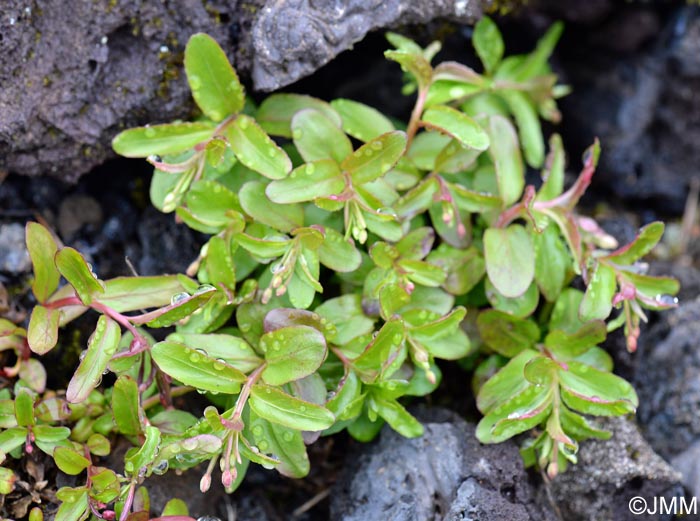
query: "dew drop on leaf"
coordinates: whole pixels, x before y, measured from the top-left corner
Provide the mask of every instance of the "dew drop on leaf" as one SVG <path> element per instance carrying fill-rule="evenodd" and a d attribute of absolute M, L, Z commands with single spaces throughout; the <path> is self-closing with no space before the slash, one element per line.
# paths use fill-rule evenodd
<path fill-rule="evenodd" d="M 167 460 L 160 460 L 153 468 L 153 473 L 158 475 L 162 475 L 166 473 L 169 467 L 169 464 Z"/>
<path fill-rule="evenodd" d="M 216 289 L 213 285 L 209 284 L 201 284 L 194 293 L 194 295 L 197 295 L 211 291 Z"/>
<path fill-rule="evenodd" d="M 156 133 L 155 129 L 151 128 L 146 128 L 145 132 L 145 136 L 149 138 L 150 138 L 154 137 Z"/>
<path fill-rule="evenodd" d="M 259 450 L 264 451 L 269 447 L 269 443 L 265 440 L 260 440 L 258 443 Z"/>
<path fill-rule="evenodd" d="M 655 297 L 655 301 L 659 304 L 665 306 L 672 306 L 678 304 L 678 298 L 665 294 L 660 294 Z"/>
<path fill-rule="evenodd" d="M 171 305 L 174 305 L 179 303 L 189 298 L 190 297 L 189 293 L 185 292 L 181 292 L 174 294 L 171 298 Z"/>
<path fill-rule="evenodd" d="M 263 433 L 263 428 L 259 425 L 257 425 L 252 428 L 253 435 L 257 437 L 258 437 L 262 435 Z"/>
<path fill-rule="evenodd" d="M 293 438 L 293 436 L 292 432 L 288 431 L 285 431 L 283 435 L 283 439 L 287 442 L 291 442 Z"/>
<path fill-rule="evenodd" d="M 201 81 L 199 77 L 195 75 L 191 75 L 188 79 L 192 90 L 196 90 L 200 88 L 201 86 Z"/>

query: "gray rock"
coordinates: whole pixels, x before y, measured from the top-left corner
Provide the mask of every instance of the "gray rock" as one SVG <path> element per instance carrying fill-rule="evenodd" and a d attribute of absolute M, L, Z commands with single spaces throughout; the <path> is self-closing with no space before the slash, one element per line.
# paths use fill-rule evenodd
<path fill-rule="evenodd" d="M 684 485 L 689 491 L 692 496 L 696 497 L 700 497 L 700 440 L 695 442 L 670 460 L 670 465 L 682 475 L 682 481 Z"/>
<path fill-rule="evenodd" d="M 17 223 L 0 224 L 0 272 L 4 272 L 15 275 L 27 272 L 31 270 L 31 261 L 25 245 L 25 235 L 24 226 Z"/>
<path fill-rule="evenodd" d="M 700 336 L 700 298 L 680 305 L 678 309 L 663 314 L 657 325 L 640 337 L 639 350 L 637 354 L 638 366 L 636 370 L 635 384 L 640 400 L 638 416 L 646 437 L 657 452 L 668 459 L 679 454 L 700 438 L 700 352 L 697 347 L 697 341 Z"/>
<path fill-rule="evenodd" d="M 145 2 L 141 0 L 76 0 L 68 6 L 64 0 L 47 0 L 39 4 L 18 0 L 5 0 L 0 18 L 0 85 L 0 169 L 31 175 L 46 174 L 72 181 L 113 155 L 109 142 L 124 127 L 190 117 L 193 107 L 182 68 L 183 49 L 190 35 L 203 30 L 220 42 L 244 77 L 252 76 L 256 90 L 269 90 L 285 85 L 309 74 L 358 41 L 370 30 L 409 23 L 424 23 L 440 16 L 463 22 L 475 20 L 485 0 L 441 0 L 414 3 L 408 0 L 272 0 Z"/>
<path fill-rule="evenodd" d="M 431 412 L 432 418 L 424 419 L 425 435 L 419 438 L 406 439 L 385 426 L 377 443 L 360 447 L 349 456 L 331 495 L 331 518 L 345 521 L 386 520 L 398 521 L 429 520 L 501 520 L 518 521 L 555 519 L 550 511 L 541 509 L 534 501 L 534 490 L 523 468 L 517 447 L 512 441 L 496 446 L 482 446 L 474 436 L 474 426 L 449 413 Z"/>
<path fill-rule="evenodd" d="M 631 513 L 628 506 L 631 499 L 639 495 L 653 507 L 653 498 L 663 496 L 668 499 L 684 495 L 679 476 L 647 443 L 632 420 L 621 418 L 613 418 L 599 424 L 613 432 L 611 440 L 589 440 L 582 443 L 578 455 L 578 464 L 558 476 L 542 492 L 554 500 L 562 518 L 568 521 L 589 521 L 612 520 L 621 521 L 666 519 L 657 515 L 636 515 Z"/>

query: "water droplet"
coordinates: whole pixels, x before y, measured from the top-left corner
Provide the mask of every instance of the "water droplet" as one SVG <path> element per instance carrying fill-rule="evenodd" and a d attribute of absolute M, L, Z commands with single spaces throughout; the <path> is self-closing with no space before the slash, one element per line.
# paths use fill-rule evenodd
<path fill-rule="evenodd" d="M 194 363 L 199 362 L 201 358 L 199 354 L 196 351 L 192 351 L 189 356 L 189 360 Z"/>
<path fill-rule="evenodd" d="M 174 294 L 171 298 L 171 305 L 174 305 L 179 303 L 189 298 L 190 297 L 189 293 L 185 292 L 181 292 Z"/>
<path fill-rule="evenodd" d="M 260 451 L 264 451 L 268 449 L 269 445 L 269 443 L 265 440 L 261 440 L 258 442 L 258 446 L 260 450 Z"/>
<path fill-rule="evenodd" d="M 312 175 L 315 171 L 315 165 L 313 164 L 307 164 L 305 168 L 305 173 L 308 175 Z"/>
<path fill-rule="evenodd" d="M 663 306 L 673 306 L 678 304 L 678 298 L 665 294 L 660 294 L 655 297 L 655 301 L 659 304 Z"/>
<path fill-rule="evenodd" d="M 130 461 L 129 461 L 125 463 L 125 471 L 129 472 L 133 472 L 134 470 L 134 464 Z"/>
<path fill-rule="evenodd" d="M 302 405 L 299 407 L 299 411 L 303 413 L 304 412 L 306 411 L 306 407 L 303 405 Z"/>
<path fill-rule="evenodd" d="M 79 361 L 83 361 L 87 355 L 87 350 L 83 350 L 80 354 L 79 357 Z"/>
<path fill-rule="evenodd" d="M 391 391 L 395 390 L 396 388 L 396 383 L 394 382 L 388 382 L 387 385 L 387 389 Z"/>
<path fill-rule="evenodd" d="M 281 333 L 278 333 L 277 337 L 280 341 L 284 341 L 285 339 L 285 335 Z"/>
<path fill-rule="evenodd" d="M 201 348 L 197 348 L 195 351 L 201 355 L 207 358 L 208 354 L 205 350 Z"/>
<path fill-rule="evenodd" d="M 147 127 L 145 131 L 145 136 L 149 138 L 153 138 L 156 134 L 156 133 L 155 129 L 148 127 Z"/>
<path fill-rule="evenodd" d="M 244 130 L 248 128 L 249 124 L 248 120 L 244 117 L 240 117 L 238 120 L 238 125 L 239 123 L 240 128 Z"/>
<path fill-rule="evenodd" d="M 272 392 L 270 388 L 266 388 L 266 392 L 267 394 L 271 394 L 271 392 Z"/>
<path fill-rule="evenodd" d="M 169 467 L 169 464 L 167 460 L 160 460 L 153 468 L 153 473 L 158 475 L 162 475 L 166 473 Z"/>
<path fill-rule="evenodd" d="M 244 333 L 249 332 L 251 329 L 251 325 L 247 323 L 244 323 L 239 325 L 239 329 Z"/>
<path fill-rule="evenodd" d="M 280 342 L 276 341 L 274 341 L 272 346 L 274 351 L 279 351 L 281 346 L 280 347 Z"/>
<path fill-rule="evenodd" d="M 284 264 L 281 262 L 276 262 L 272 264 L 271 263 L 270 270 L 273 275 L 282 272 L 284 269 Z"/>
<path fill-rule="evenodd" d="M 270 158 L 274 158 L 276 155 L 276 149 L 272 147 L 268 148 L 268 155 Z"/>
<path fill-rule="evenodd" d="M 218 517 L 212 516 L 204 516 L 197 518 L 197 520 L 195 521 L 221 521 Z"/>
<path fill-rule="evenodd" d="M 214 286 L 210 284 L 201 284 L 194 293 L 194 295 L 197 295 L 212 291 L 212 290 L 216 290 L 215 286 Z"/>
<path fill-rule="evenodd" d="M 260 453 L 260 449 L 256 446 L 251 446 L 251 451 L 256 454 L 258 454 Z"/>
<path fill-rule="evenodd" d="M 377 150 L 377 151 L 382 149 L 382 143 L 379 141 L 373 141 L 370 146 L 373 150 Z"/>
<path fill-rule="evenodd" d="M 393 343 L 395 344 L 399 344 L 402 340 L 402 335 L 398 334 L 395 334 L 393 337 Z"/>
<path fill-rule="evenodd" d="M 295 129 L 292 133 L 292 135 L 293 139 L 298 140 L 302 138 L 303 137 L 303 133 L 301 129 Z"/>
<path fill-rule="evenodd" d="M 188 77 L 188 78 L 191 89 L 194 91 L 200 88 L 201 86 L 201 82 L 200 78 L 196 75 L 192 75 Z"/>
<path fill-rule="evenodd" d="M 293 433 L 290 431 L 285 431 L 283 435 L 283 439 L 288 442 L 291 442 L 293 438 Z"/>
<path fill-rule="evenodd" d="M 234 92 L 239 91 L 239 86 L 238 82 L 234 81 L 231 81 L 228 87 L 231 92 Z"/>
<path fill-rule="evenodd" d="M 252 428 L 252 431 L 255 437 L 259 437 L 262 436 L 263 432 L 263 428 L 259 425 L 257 425 Z"/>
<path fill-rule="evenodd" d="M 214 370 L 221 371 L 226 367 L 226 362 L 222 359 L 217 359 L 213 365 Z"/>
<path fill-rule="evenodd" d="M 369 148 L 368 147 L 365 151 L 364 149 L 364 155 L 367 157 L 371 157 L 373 155 L 373 151 Z"/>

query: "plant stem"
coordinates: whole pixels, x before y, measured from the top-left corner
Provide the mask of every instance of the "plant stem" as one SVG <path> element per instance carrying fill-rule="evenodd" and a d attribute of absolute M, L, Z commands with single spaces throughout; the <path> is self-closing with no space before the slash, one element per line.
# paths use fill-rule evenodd
<path fill-rule="evenodd" d="M 410 118 L 406 133 L 407 135 L 407 143 L 406 148 L 408 149 L 419 127 L 420 119 L 422 115 L 428 92 L 428 88 L 427 87 L 419 89 L 415 105 Z"/>

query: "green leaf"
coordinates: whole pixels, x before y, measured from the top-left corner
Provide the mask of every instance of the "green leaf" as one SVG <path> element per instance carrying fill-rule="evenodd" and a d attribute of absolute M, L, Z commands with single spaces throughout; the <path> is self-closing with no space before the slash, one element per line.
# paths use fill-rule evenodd
<path fill-rule="evenodd" d="M 422 90 L 427 88 L 432 80 L 433 71 L 429 61 L 421 54 L 399 50 L 394 51 L 390 50 L 384 53 L 385 57 L 400 64 L 402 69 L 412 75 L 416 80 L 420 89 Z"/>
<path fill-rule="evenodd" d="M 505 229 L 497 228 L 490 228 L 485 231 L 483 239 L 486 268 L 489 279 L 500 293 L 506 297 L 513 298 L 522 295 L 528 288 L 534 279 L 535 271 L 535 255 L 531 237 L 522 225 L 511 225 Z"/>
<path fill-rule="evenodd" d="M 192 184 L 187 192 L 185 199 L 186 207 L 181 207 L 177 209 L 179 216 L 184 217 L 183 212 L 187 212 L 187 216 L 191 215 L 191 223 L 187 222 L 189 226 L 205 233 L 216 233 L 231 223 L 231 218 L 228 212 L 241 210 L 236 194 L 217 181 L 199 180 Z"/>
<path fill-rule="evenodd" d="M 320 111 L 340 128 L 342 123 L 339 115 L 329 104 L 319 99 L 304 95 L 284 93 L 277 93 L 266 98 L 260 106 L 256 114 L 256 120 L 265 131 L 273 135 L 292 138 L 291 122 L 294 115 L 303 109 L 312 108 Z"/>
<path fill-rule="evenodd" d="M 342 122 L 342 128 L 346 133 L 362 142 L 367 142 L 383 134 L 393 131 L 394 127 L 390 120 L 379 111 L 371 107 L 361 103 L 347 99 L 340 98 L 332 101 L 331 105 L 340 115 Z"/>
<path fill-rule="evenodd" d="M 352 364 L 364 383 L 375 383 L 379 378 L 390 377 L 396 362 L 401 360 L 402 354 L 405 358 L 405 351 L 404 340 L 405 334 L 403 321 L 399 318 L 392 318 L 385 323 L 369 345 L 365 349 L 361 355 L 354 360 Z"/>
<path fill-rule="evenodd" d="M 10 494 L 14 490 L 15 482 L 17 478 L 12 470 L 8 468 L 4 467 L 0 467 L 0 494 L 5 495 Z"/>
<path fill-rule="evenodd" d="M 236 74 L 222 49 L 214 39 L 204 33 L 198 33 L 190 37 L 185 49 L 184 62 L 185 69 L 194 100 L 205 115 L 213 121 L 218 122 L 230 115 L 240 112 L 244 105 L 245 97 L 243 88 Z"/>
<path fill-rule="evenodd" d="M 10 399 L 2 399 L 0 402 L 0 428 L 5 429 L 17 426 L 17 421 L 15 416 L 15 412 L 14 401 Z"/>
<path fill-rule="evenodd" d="M 475 26 L 472 38 L 472 42 L 479 57 L 487 72 L 493 72 L 498 65 L 503 55 L 505 47 L 500 31 L 494 21 L 489 16 L 483 16 Z"/>
<path fill-rule="evenodd" d="M 144 433 L 145 439 L 142 446 L 136 451 L 132 453 L 128 453 L 125 457 L 125 463 L 124 467 L 126 475 L 140 475 L 142 469 L 151 464 L 158 453 L 161 438 L 161 434 L 158 428 L 151 426 L 146 426 Z"/>
<path fill-rule="evenodd" d="M 60 274 L 57 269 L 54 262 L 54 257 L 57 251 L 57 245 L 52 235 L 45 227 L 38 223 L 30 222 L 26 226 L 26 244 L 32 262 L 34 274 L 34 279 L 32 285 L 32 290 L 35 296 L 40 303 L 45 302 L 52 293 L 57 289 L 60 278 Z"/>
<path fill-rule="evenodd" d="M 344 159 L 340 166 L 342 170 L 346 171 L 350 174 L 353 184 L 359 185 L 373 181 L 380 178 L 390 170 L 404 153 L 406 145 L 406 134 L 401 131 L 394 131 L 381 135 L 373 139 L 362 146 L 351 155 Z"/>
<path fill-rule="evenodd" d="M 300 166 L 292 171 L 287 178 L 274 181 L 267 186 L 265 193 L 270 200 L 276 203 L 285 204 L 304 202 L 341 193 L 345 189 L 346 183 L 338 166 L 334 160 L 328 159 L 320 159 Z"/>
<path fill-rule="evenodd" d="M 439 131 L 456 139 L 464 146 L 473 149 L 485 151 L 489 146 L 490 142 L 488 134 L 484 131 L 478 123 L 465 114 L 457 110 L 447 106 L 440 105 L 432 107 L 425 111 L 422 117 L 422 121 L 430 129 Z"/>
<path fill-rule="evenodd" d="M 262 373 L 262 378 L 268 385 L 280 385 L 303 378 L 315 372 L 326 358 L 327 352 L 326 342 L 322 333 L 312 327 L 304 326 L 292 326 L 281 328 L 263 335 L 260 341 L 260 346 L 266 351 L 265 355 L 266 365 Z"/>
<path fill-rule="evenodd" d="M 568 273 L 571 269 L 572 260 L 561 238 L 557 227 L 550 224 L 540 233 L 535 233 L 532 237 L 535 254 L 535 280 L 544 297 L 550 302 L 555 301 L 562 290 L 566 281 Z"/>
<path fill-rule="evenodd" d="M 524 294 L 519 297 L 512 298 L 507 298 L 500 294 L 494 287 L 490 280 L 486 279 L 484 288 L 486 297 L 489 302 L 494 309 L 499 310 L 520 318 L 525 318 L 531 315 L 537 307 L 539 302 L 539 292 L 534 282 L 530 285 Z"/>
<path fill-rule="evenodd" d="M 273 455 L 280 461 L 274 468 L 283 475 L 294 478 L 302 478 L 309 473 L 310 465 L 304 441 L 300 432 L 268 421 L 251 410 L 246 426 L 250 425 L 249 430 L 252 438 L 260 452 Z"/>
<path fill-rule="evenodd" d="M 246 341 L 233 335 L 217 333 L 199 334 L 178 332 L 168 336 L 167 340 L 188 346 L 193 349 L 203 349 L 211 357 L 217 359 L 222 359 L 243 373 L 247 373 L 255 369 L 261 365 L 263 361 Z"/>
<path fill-rule="evenodd" d="M 80 253 L 74 249 L 69 247 L 64 247 L 56 253 L 55 258 L 56 265 L 59 271 L 73 287 L 76 291 L 77 295 L 83 304 L 88 305 L 92 302 L 93 298 L 102 294 L 105 290 L 105 286 L 103 282 L 98 279 Z"/>
<path fill-rule="evenodd" d="M 355 247 L 351 239 L 346 239 L 339 233 L 331 228 L 326 228 L 324 241 L 317 251 L 320 263 L 336 272 L 352 272 L 359 268 L 362 261 L 361 253 Z"/>
<path fill-rule="evenodd" d="M 599 319 L 603 320 L 608 317 L 612 309 L 612 302 L 617 285 L 615 270 L 606 264 L 598 262 L 594 268 L 581 304 L 579 312 L 580 316 L 583 321 L 595 320 Z"/>
<path fill-rule="evenodd" d="M 489 413 L 498 405 L 517 395 L 530 386 L 529 382 L 524 378 L 524 369 L 527 363 L 534 358 L 541 356 L 538 352 L 531 349 L 527 349 L 522 351 L 513 358 L 484 384 L 479 391 L 477 397 L 477 406 L 480 411 L 485 414 Z"/>
<path fill-rule="evenodd" d="M 624 265 L 628 265 L 632 264 L 643 257 L 651 251 L 661 239 L 664 231 L 664 223 L 657 221 L 649 224 L 643 227 L 631 243 L 620 248 L 609 254 L 606 258 L 617 264 Z"/>
<path fill-rule="evenodd" d="M 21 427 L 12 427 L 0 431 L 0 454 L 6 454 L 11 452 L 21 446 L 26 442 L 28 431 L 28 429 Z"/>
<path fill-rule="evenodd" d="M 424 432 L 423 427 L 419 421 L 406 411 L 404 407 L 395 400 L 382 398 L 377 393 L 373 393 L 371 401 L 376 408 L 376 413 L 380 416 L 396 431 L 404 437 L 412 438 L 422 436 Z"/>
<path fill-rule="evenodd" d="M 208 355 L 204 350 L 193 349 L 185 345 L 170 341 L 162 341 L 154 345 L 151 349 L 151 355 L 162 371 L 186 385 L 190 385 L 203 390 L 228 394 L 237 394 L 240 390 L 240 384 L 246 380 L 246 375 L 222 359 L 217 359 Z"/>
<path fill-rule="evenodd" d="M 95 330 L 89 339 L 86 354 L 70 381 L 66 391 L 66 399 L 72 403 L 78 403 L 84 401 L 92 390 L 98 386 L 110 360 L 118 348 L 121 337 L 121 329 L 119 324 L 105 315 L 100 315 Z"/>
<path fill-rule="evenodd" d="M 547 66 L 547 61 L 552 53 L 563 31 L 563 22 L 556 22 L 550 27 L 542 38 L 538 42 L 535 50 L 524 59 L 513 72 L 510 78 L 516 81 L 523 81 L 531 79 L 536 76 L 543 74 Z"/>
<path fill-rule="evenodd" d="M 504 89 L 499 91 L 500 96 L 505 100 L 516 121 L 521 145 L 528 165 L 534 168 L 540 168 L 544 161 L 544 140 L 537 110 L 534 104 L 523 91 Z"/>
<path fill-rule="evenodd" d="M 482 254 L 477 248 L 471 247 L 463 250 L 454 248 L 446 244 L 441 244 L 438 248 L 430 253 L 427 259 L 431 264 L 443 267 L 447 274 L 447 278 L 443 284 L 443 288 L 453 295 L 463 295 L 467 293 L 480 282 L 485 274 L 485 262 Z"/>
<path fill-rule="evenodd" d="M 361 383 L 355 372 L 349 371 L 343 377 L 340 382 L 337 389 L 333 392 L 331 397 L 326 404 L 326 407 L 335 415 L 338 420 L 346 420 L 351 419 L 360 414 L 362 401 L 357 401 L 361 394 Z"/>
<path fill-rule="evenodd" d="M 88 505 L 88 493 L 86 488 L 82 487 L 78 489 L 71 489 L 67 487 L 62 487 L 57 493 L 58 499 L 62 501 L 56 513 L 55 521 L 79 521 L 88 517 L 87 513 Z"/>
<path fill-rule="evenodd" d="M 292 429 L 311 431 L 319 431 L 329 428 L 335 421 L 334 415 L 327 409 L 318 405 L 295 398 L 283 392 L 277 388 L 261 384 L 252 386 L 249 402 L 251 409 L 259 416 L 273 423 L 285 426 Z"/>
<path fill-rule="evenodd" d="M 207 282 L 218 287 L 221 285 L 232 290 L 235 288 L 236 280 L 235 266 L 231 248 L 230 240 L 215 236 L 210 239 L 207 247 L 206 264 L 205 263 Z"/>
<path fill-rule="evenodd" d="M 27 332 L 27 341 L 32 351 L 39 355 L 43 355 L 52 349 L 57 344 L 58 338 L 58 330 L 61 310 L 54 308 L 48 308 L 38 305 L 33 308 Z"/>
<path fill-rule="evenodd" d="M 567 364 L 569 371 L 559 370 L 559 377 L 562 398 L 569 407 L 585 414 L 600 416 L 616 416 L 634 413 L 638 404 L 638 398 L 632 386 L 622 378 L 607 372 L 601 371 L 590 366 L 579 362 L 569 361 Z"/>
<path fill-rule="evenodd" d="M 235 240 L 243 249 L 257 257 L 264 259 L 273 259 L 283 255 L 291 247 L 292 241 L 276 237 L 272 239 L 261 239 L 243 234 L 239 234 L 235 236 Z"/>
<path fill-rule="evenodd" d="M 60 470 L 66 474 L 71 475 L 78 475 L 90 465 L 90 461 L 84 456 L 72 448 L 64 447 L 57 447 L 53 453 L 53 459 Z"/>
<path fill-rule="evenodd" d="M 16 394 L 14 403 L 15 415 L 17 421 L 17 425 L 21 427 L 33 426 L 35 424 L 34 409 L 34 402 L 35 398 L 33 393 L 22 386 Z"/>
<path fill-rule="evenodd" d="M 560 417 L 561 425 L 564 431 L 575 439 L 580 440 L 592 437 L 607 440 L 611 438 L 612 433 L 598 428 L 590 424 L 588 420 L 564 407 L 560 407 Z"/>
<path fill-rule="evenodd" d="M 217 292 L 215 287 L 208 285 L 204 285 L 190 296 L 187 292 L 173 295 L 170 304 L 164 307 L 136 317 L 132 317 L 130 321 L 137 325 L 146 324 L 151 327 L 156 328 L 169 326 L 190 315 L 207 303 Z"/>
<path fill-rule="evenodd" d="M 336 331 L 334 335 L 328 337 L 328 339 L 337 345 L 344 345 L 354 338 L 372 332 L 374 328 L 374 320 L 365 315 L 362 308 L 362 299 L 360 294 L 347 294 L 342 296 L 324 301 L 315 311 L 319 315 L 335 325 Z"/>
<path fill-rule="evenodd" d="M 291 126 L 294 144 L 302 157 L 306 162 L 310 162 L 325 159 L 331 159 L 339 163 L 352 153 L 352 144 L 348 138 L 335 122 L 327 117 L 321 111 L 314 109 L 303 109 L 295 114 L 292 119 Z"/>
<path fill-rule="evenodd" d="M 560 134 L 553 134 L 550 139 L 549 143 L 550 149 L 542 176 L 543 183 L 537 194 L 536 200 L 541 201 L 551 200 L 562 194 L 564 185 L 565 171 L 565 163 L 566 159 Z"/>
<path fill-rule="evenodd" d="M 134 436 L 141 433 L 141 425 L 139 415 L 139 393 L 137 384 L 130 376 L 121 375 L 114 384 L 111 401 L 113 417 L 119 432 L 127 436 Z"/>
<path fill-rule="evenodd" d="M 176 275 L 162 275 L 164 276 L 126 277 L 119 277 L 105 281 L 105 291 L 99 298 L 99 302 L 120 313 L 154 307 L 161 307 L 170 304 L 172 296 L 185 290 L 181 280 Z"/>
<path fill-rule="evenodd" d="M 606 324 L 601 320 L 594 320 L 586 323 L 576 331 L 572 333 L 557 329 L 550 331 L 545 338 L 545 345 L 556 354 L 561 354 L 568 357 L 574 357 L 579 356 L 592 347 L 597 345 L 603 342 L 607 335 Z"/>
<path fill-rule="evenodd" d="M 489 132 L 491 140 L 489 151 L 495 169 L 499 192 L 504 205 L 509 206 L 520 199 L 525 185 L 524 167 L 520 153 L 520 148 L 514 128 L 507 118 L 495 115 L 489 119 Z"/>
<path fill-rule="evenodd" d="M 240 203 L 246 213 L 256 221 L 265 224 L 283 232 L 289 232 L 295 228 L 303 226 L 304 222 L 304 215 L 303 208 L 297 205 L 287 204 L 282 205 L 271 202 L 267 197 L 265 193 L 266 188 L 264 184 L 260 182 L 248 182 L 242 188 L 239 193 Z"/>
<path fill-rule="evenodd" d="M 189 512 L 187 504 L 182 500 L 177 498 L 173 498 L 168 501 L 165 505 L 162 512 L 161 517 L 172 516 L 188 516 Z"/>
<path fill-rule="evenodd" d="M 98 433 L 94 433 L 87 439 L 87 446 L 91 453 L 97 456 L 109 456 L 111 448 L 109 440 L 104 436 Z"/>
<path fill-rule="evenodd" d="M 292 162 L 287 155 L 265 132 L 251 117 L 241 114 L 225 130 L 231 147 L 239 161 L 247 167 L 270 179 L 282 179 L 292 170 Z"/>
<path fill-rule="evenodd" d="M 153 155 L 172 155 L 188 150 L 209 139 L 214 133 L 214 128 L 210 123 L 197 122 L 193 123 L 176 123 L 139 127 L 126 130 L 117 135 L 112 142 L 112 146 L 116 153 L 126 157 L 137 158 L 143 158 Z"/>
<path fill-rule="evenodd" d="M 539 339 L 540 333 L 539 327 L 531 320 L 527 320 L 515 317 L 507 313 L 495 310 L 487 310 L 480 313 L 477 322 L 479 333 L 483 341 L 492 349 L 509 358 L 514 356 L 522 351 L 531 348 Z"/>
<path fill-rule="evenodd" d="M 503 404 L 495 408 L 482 419 L 477 426 L 476 437 L 481 443 L 499 443 L 536 426 L 546 419 L 551 410 L 553 395 L 551 387 L 533 385 L 522 391 Z"/>

